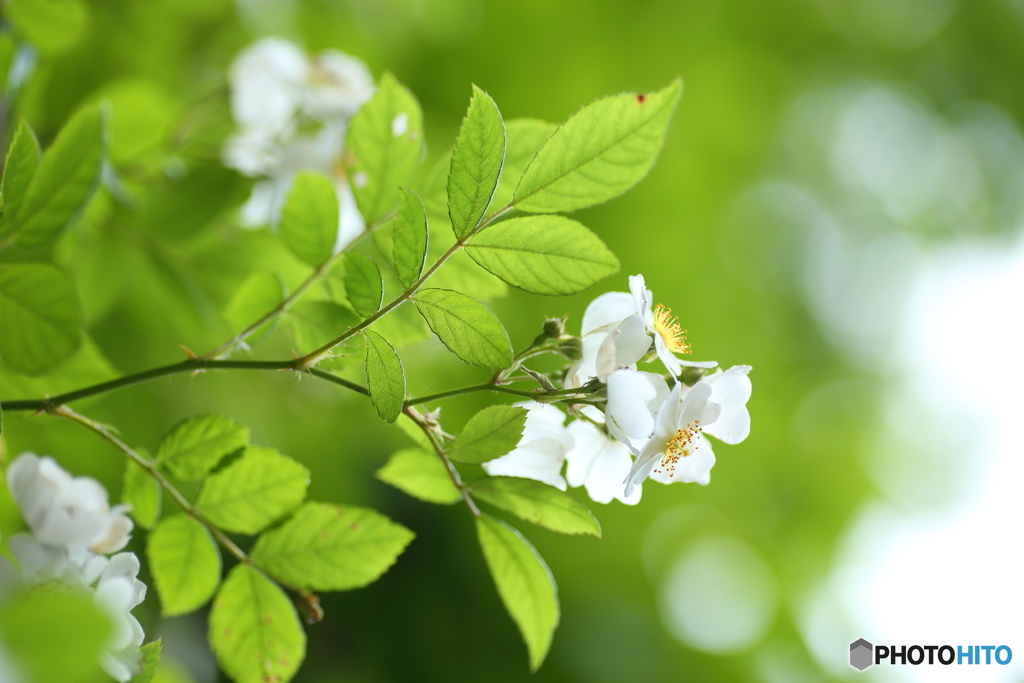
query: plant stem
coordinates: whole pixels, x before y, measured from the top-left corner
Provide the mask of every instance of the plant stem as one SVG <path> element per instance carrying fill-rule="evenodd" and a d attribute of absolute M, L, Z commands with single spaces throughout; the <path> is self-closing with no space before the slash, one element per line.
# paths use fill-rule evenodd
<path fill-rule="evenodd" d="M 424 416 L 408 404 L 402 411 L 418 425 L 430 442 L 435 452 L 444 464 L 450 478 L 459 491 L 468 508 L 474 516 L 479 517 L 481 513 L 471 496 L 468 489 L 461 479 L 457 470 L 449 459 L 446 450 Z"/>
<path fill-rule="evenodd" d="M 410 300 L 413 296 L 446 261 L 465 246 L 469 239 L 513 209 L 510 204 L 498 210 L 482 221 L 478 225 L 461 237 L 435 261 L 427 271 L 409 287 L 393 300 L 373 314 L 321 347 L 295 361 L 294 368 L 298 370 L 308 369 L 328 356 L 331 350 L 360 332 L 406 301 Z"/>
<path fill-rule="evenodd" d="M 437 393 L 425 396 L 411 398 L 405 402 L 405 406 L 411 406 L 443 399 L 455 396 L 478 391 L 494 391 L 506 393 L 528 398 L 533 398 L 535 394 L 529 391 L 515 389 L 490 382 L 481 384 L 469 386 Z"/>

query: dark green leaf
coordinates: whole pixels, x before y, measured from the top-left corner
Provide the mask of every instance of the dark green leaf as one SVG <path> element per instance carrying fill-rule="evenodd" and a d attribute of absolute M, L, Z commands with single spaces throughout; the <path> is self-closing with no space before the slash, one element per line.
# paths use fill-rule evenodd
<path fill-rule="evenodd" d="M 12 370 L 29 375 L 43 374 L 71 356 L 81 344 L 82 315 L 72 281 L 54 266 L 38 263 L 13 264 L 0 264 L 0 362 Z"/>
<path fill-rule="evenodd" d="M 461 493 L 452 480 L 444 464 L 439 457 L 419 448 L 407 448 L 394 453 L 383 468 L 376 472 L 376 476 L 383 481 L 415 497 L 428 502 L 443 504 L 452 504 L 461 498 Z"/>
<path fill-rule="evenodd" d="M 436 289 L 429 289 L 418 292 L 413 299 L 419 311 L 431 329 L 448 349 L 465 362 L 487 368 L 505 368 L 511 364 L 512 354 L 508 336 L 500 322 L 487 308 L 470 297 L 455 291 Z"/>
<path fill-rule="evenodd" d="M 496 405 L 484 409 L 471 418 L 456 439 L 449 452 L 449 458 L 455 461 L 476 464 L 486 462 L 506 454 L 513 450 L 521 439 L 528 412 L 525 408 L 504 405 Z"/>
<path fill-rule="evenodd" d="M 307 503 L 285 524 L 260 536 L 252 552 L 252 559 L 271 576 L 296 587 L 309 590 L 345 590 L 364 586 L 374 581 L 390 568 L 415 534 L 371 509 L 322 503 Z"/>
<path fill-rule="evenodd" d="M 332 256 L 337 239 L 339 220 L 339 209 L 336 190 L 332 181 L 325 176 L 310 172 L 300 172 L 295 177 L 282 211 L 280 226 L 281 235 L 288 248 L 300 259 L 313 266 L 320 266 Z"/>
<path fill-rule="evenodd" d="M 200 479 L 216 467 L 222 458 L 246 445 L 249 439 L 249 429 L 228 418 L 216 415 L 205 415 L 184 420 L 173 427 L 162 439 L 157 449 L 156 462 L 181 480 L 192 481 Z"/>
<path fill-rule="evenodd" d="M 561 533 L 572 534 L 590 534 L 600 537 L 601 531 L 598 521 L 585 505 L 570 495 L 542 482 L 530 479 L 515 477 L 487 477 L 472 484 L 471 491 L 474 497 L 516 515 L 522 519 Z"/>
<path fill-rule="evenodd" d="M 209 640 L 222 668 L 237 683 L 287 683 L 296 673 L 305 656 L 306 638 L 293 603 L 284 592 L 257 569 L 241 563 L 230 572 L 213 603 L 209 619 L 210 628 Z"/>
<path fill-rule="evenodd" d="M 371 400 L 380 417 L 388 423 L 393 423 L 401 413 L 405 398 L 406 381 L 404 372 L 400 358 L 388 342 L 378 333 L 371 331 L 364 331 L 366 342 L 366 377 Z"/>
<path fill-rule="evenodd" d="M 485 92 L 474 85 L 473 92 L 468 111 L 463 121 L 452 157 L 447 184 L 448 209 L 455 235 L 461 238 L 477 225 L 486 211 L 496 188 L 501 171 L 505 153 L 505 130 L 501 115 L 492 98 Z"/>
<path fill-rule="evenodd" d="M 249 446 L 239 459 L 206 479 L 197 499 L 196 506 L 210 522 L 225 530 L 246 534 L 255 534 L 283 517 L 300 505 L 305 496 L 309 481 L 309 471 L 298 462 L 279 453 L 275 449 Z"/>
<path fill-rule="evenodd" d="M 383 300 L 383 284 L 380 271 L 375 262 L 367 257 L 357 253 L 346 253 L 344 261 L 344 281 L 347 299 L 353 310 L 359 315 L 365 318 L 378 312 Z"/>
<path fill-rule="evenodd" d="M 517 531 L 503 522 L 485 515 L 476 518 L 479 542 L 501 598 L 523 636 L 528 649 L 531 670 L 537 670 L 548 652 L 553 634 L 559 620 L 559 609 L 556 585 L 547 565 L 530 543 Z"/>
<path fill-rule="evenodd" d="M 653 165 L 661 148 L 667 128 L 682 91 L 682 81 L 677 80 L 662 90 L 647 94 L 628 93 L 604 98 L 587 105 L 564 123 L 553 133 L 528 166 L 517 186 L 513 203 L 520 210 L 536 213 L 553 213 L 574 211 L 609 200 L 625 192 L 641 180 Z"/>
<path fill-rule="evenodd" d="M 353 159 L 350 172 L 353 193 L 362 216 L 369 223 L 376 223 L 395 207 L 399 198 L 399 187 L 408 184 L 423 154 L 422 112 L 414 96 L 389 73 L 385 73 L 379 82 L 376 94 L 360 110 L 353 119 L 347 135 L 347 148 Z"/>
<path fill-rule="evenodd" d="M 150 568 L 154 578 L 165 616 L 171 616 L 189 613 L 205 604 L 213 595 L 220 581 L 221 571 L 221 558 L 218 548 L 206 528 L 195 519 L 184 514 L 176 514 L 162 520 L 149 535 L 147 543 L 147 552 Z"/>
<path fill-rule="evenodd" d="M 481 266 L 510 284 L 535 294 L 562 295 L 577 293 L 618 270 L 619 264 L 615 256 L 594 233 L 578 222 L 556 215 L 516 217 L 493 225 L 473 236 L 466 248 L 467 253 Z"/>
<path fill-rule="evenodd" d="M 402 189 L 400 197 L 400 205 L 397 218 L 393 225 L 393 257 L 399 280 L 404 287 L 409 287 L 420 277 L 425 261 L 428 244 L 428 232 L 426 211 L 418 196 L 411 191 Z"/>

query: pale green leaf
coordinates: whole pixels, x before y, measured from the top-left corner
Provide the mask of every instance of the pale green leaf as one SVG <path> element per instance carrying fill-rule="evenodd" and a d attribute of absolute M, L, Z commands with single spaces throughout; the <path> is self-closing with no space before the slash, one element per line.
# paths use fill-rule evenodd
<path fill-rule="evenodd" d="M 398 451 L 391 456 L 385 466 L 376 472 L 376 476 L 381 480 L 415 497 L 428 502 L 443 504 L 452 504 L 461 498 L 461 494 L 440 458 L 420 448 L 409 448 Z"/>
<path fill-rule="evenodd" d="M 498 185 L 491 205 L 497 207 L 503 207 L 511 203 L 517 183 L 532 159 L 553 131 L 557 128 L 556 124 L 536 119 L 522 118 L 505 121 L 507 139 L 505 159 Z"/>
<path fill-rule="evenodd" d="M 513 450 L 521 439 L 528 412 L 525 408 L 504 405 L 489 406 L 479 412 L 469 420 L 449 450 L 449 458 L 455 461 L 474 464 L 483 463 L 506 454 Z"/>
<path fill-rule="evenodd" d="M 88 20 L 88 10 L 86 4 L 80 0 L 9 0 L 4 9 L 8 20 L 12 22 L 31 44 L 41 52 L 48 55 L 56 55 L 69 49 L 77 42 Z"/>
<path fill-rule="evenodd" d="M 487 368 L 505 368 L 511 364 L 512 356 L 510 341 L 500 321 L 484 306 L 470 297 L 455 291 L 436 289 L 429 289 L 418 292 L 413 298 L 418 310 L 431 329 L 448 349 L 465 362 Z"/>
<path fill-rule="evenodd" d="M 133 460 L 127 459 L 123 479 L 122 502 L 131 506 L 131 515 L 138 526 L 147 529 L 151 529 L 161 515 L 162 490 L 160 484 L 141 466 Z"/>
<path fill-rule="evenodd" d="M 346 307 L 332 302 L 318 301 L 301 301 L 289 309 L 288 316 L 290 330 L 298 353 L 308 353 L 340 335 L 358 322 L 357 317 Z"/>
<path fill-rule="evenodd" d="M 531 162 L 518 183 L 513 203 L 520 210 L 537 213 L 553 213 L 574 211 L 609 200 L 627 191 L 642 179 L 653 165 L 662 146 L 666 131 L 681 94 L 682 82 L 678 79 L 664 89 L 648 94 L 624 94 L 607 97 L 587 105 L 561 125 L 550 137 Z"/>
<path fill-rule="evenodd" d="M 54 266 L 38 263 L 0 264 L 0 363 L 12 370 L 29 375 L 40 375 L 55 367 L 74 353 L 81 343 L 82 314 L 74 287 L 70 279 Z"/>
<path fill-rule="evenodd" d="M 239 333 L 249 325 L 261 319 L 269 312 L 278 308 L 287 295 L 287 288 L 278 274 L 269 272 L 257 272 L 249 276 L 235 292 L 224 311 L 224 315 L 234 333 Z M 246 338 L 246 343 L 252 345 L 273 332 L 281 316 L 276 317 L 262 325 Z"/>
<path fill-rule="evenodd" d="M 545 562 L 530 543 L 517 531 L 503 522 L 485 515 L 476 518 L 478 536 L 485 558 L 502 600 L 522 634 L 527 646 L 531 670 L 537 670 L 546 656 L 559 618 L 559 608 L 556 584 Z"/>
<path fill-rule="evenodd" d="M 615 256 L 594 233 L 576 221 L 558 215 L 539 215 L 518 217 L 497 223 L 473 236 L 467 245 L 466 252 L 481 266 L 506 282 L 534 294 L 553 295 L 566 295 L 579 292 L 618 270 L 619 262 Z"/>
<path fill-rule="evenodd" d="M 15 658 L 26 683 L 61 683 L 77 680 L 95 665 L 113 630 L 110 619 L 104 614 L 89 591 L 52 582 L 44 587 L 27 591 L 16 591 L 0 605 L 0 639 L 3 643 L 5 654 Z"/>
<path fill-rule="evenodd" d="M 142 659 L 141 664 L 142 670 L 130 679 L 129 683 L 151 683 L 154 678 L 162 657 L 162 640 L 158 639 L 141 647 Z"/>
<path fill-rule="evenodd" d="M 313 266 L 320 266 L 332 256 L 337 240 L 339 220 L 339 208 L 335 186 L 329 178 L 320 174 L 309 172 L 300 172 L 295 177 L 281 213 L 280 230 L 282 238 L 290 250 L 300 259 Z"/>
<path fill-rule="evenodd" d="M 379 318 L 368 328 L 377 332 L 386 338 L 396 349 L 403 348 L 430 338 L 430 330 L 425 321 L 417 312 L 414 305 L 407 305 L 403 303 L 393 309 L 385 316 Z"/>
<path fill-rule="evenodd" d="M 9 234 L 0 241 L 0 250 L 16 241 L 23 247 L 39 247 L 51 243 L 85 206 L 98 184 L 106 143 L 104 115 L 100 108 L 94 106 L 81 109 L 63 128 L 52 145 L 43 156 L 30 182 Z"/>
<path fill-rule="evenodd" d="M 147 555 L 165 617 L 189 613 L 205 604 L 213 595 L 220 581 L 221 571 L 221 556 L 216 544 L 207 529 L 195 519 L 185 514 L 176 514 L 163 519 L 147 537 Z"/>
<path fill-rule="evenodd" d="M 377 312 L 383 302 L 383 283 L 380 271 L 375 262 L 367 257 L 357 253 L 346 253 L 344 260 L 344 282 L 347 299 L 353 310 L 359 315 L 365 318 Z"/>
<path fill-rule="evenodd" d="M 40 159 L 40 147 L 34 133 L 23 119 L 19 124 L 7 153 L 0 190 L 3 200 L 3 215 L 0 221 L 0 240 L 14 229 L 16 216 L 25 196 Z"/>
<path fill-rule="evenodd" d="M 379 82 L 377 92 L 359 111 L 351 122 L 347 138 L 347 150 L 352 159 L 349 174 L 356 203 L 364 219 L 369 223 L 376 223 L 395 207 L 399 199 L 399 186 L 407 186 L 422 156 L 424 139 L 421 109 L 414 96 L 389 73 L 385 73 Z"/>
<path fill-rule="evenodd" d="M 401 413 L 405 398 L 406 383 L 404 371 L 400 358 L 393 348 L 380 334 L 369 330 L 364 332 L 366 343 L 366 355 L 365 364 L 367 384 L 371 400 L 379 416 L 388 423 L 393 423 Z"/>
<path fill-rule="evenodd" d="M 570 495 L 542 482 L 531 479 L 515 477 L 487 477 L 472 483 L 471 490 L 473 497 L 507 511 L 525 520 L 560 533 L 601 535 L 601 528 L 596 518 L 585 505 Z"/>
<path fill-rule="evenodd" d="M 7 368 L 0 358 L 0 395 L 4 400 L 29 399 L 48 394 L 54 396 L 114 379 L 120 375 L 103 355 L 96 343 L 84 335 L 79 349 L 66 360 L 46 374 L 33 377 L 17 374 Z M 93 400 L 88 398 L 82 401 Z"/>
<path fill-rule="evenodd" d="M 245 446 L 249 439 L 249 429 L 228 418 L 217 415 L 205 415 L 184 420 L 173 427 L 161 440 L 156 453 L 156 462 L 181 480 L 192 481 L 200 479 L 216 467 L 223 457 Z"/>
<path fill-rule="evenodd" d="M 306 638 L 294 605 L 285 593 L 259 570 L 241 563 L 230 572 L 214 601 L 209 618 L 209 640 L 222 668 L 237 683 L 287 683 L 296 673 L 305 656 Z"/>
<path fill-rule="evenodd" d="M 279 453 L 275 449 L 249 446 L 244 451 L 241 457 L 206 479 L 197 499 L 196 506 L 210 522 L 227 531 L 249 534 L 257 533 L 286 515 L 300 505 L 305 496 L 309 481 L 309 471 L 298 462 Z"/>
<path fill-rule="evenodd" d="M 457 237 L 462 237 L 476 227 L 489 206 L 500 176 L 505 153 L 505 130 L 501 115 L 492 98 L 485 92 L 474 85 L 468 112 L 463 120 L 451 160 L 447 184 L 448 209 L 453 229 Z"/>
<path fill-rule="evenodd" d="M 422 272 L 428 247 L 428 232 L 426 211 L 418 196 L 413 192 L 402 188 L 398 215 L 393 224 L 393 258 L 399 280 L 404 287 L 409 287 L 419 278 Z"/>
<path fill-rule="evenodd" d="M 345 590 L 364 586 L 376 580 L 391 567 L 414 536 L 411 531 L 370 509 L 311 502 L 304 505 L 283 525 L 260 536 L 251 554 L 253 561 L 270 575 L 288 584 L 307 590 Z"/>

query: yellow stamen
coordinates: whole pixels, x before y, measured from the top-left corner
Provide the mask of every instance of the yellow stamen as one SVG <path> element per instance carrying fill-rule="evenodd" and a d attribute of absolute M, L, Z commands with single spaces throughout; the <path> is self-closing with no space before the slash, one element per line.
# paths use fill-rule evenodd
<path fill-rule="evenodd" d="M 667 444 L 664 452 L 654 470 L 655 473 L 667 472 L 670 478 L 674 477 L 674 471 L 679 460 L 692 454 L 693 450 L 689 445 L 701 431 L 700 420 L 695 420 L 682 429 L 678 430 Z"/>
<path fill-rule="evenodd" d="M 671 310 L 659 303 L 653 310 L 653 322 L 655 330 L 659 334 L 668 350 L 673 353 L 689 354 L 691 350 L 690 346 L 686 341 L 686 330 L 681 329 L 678 319 L 672 315 Z"/>

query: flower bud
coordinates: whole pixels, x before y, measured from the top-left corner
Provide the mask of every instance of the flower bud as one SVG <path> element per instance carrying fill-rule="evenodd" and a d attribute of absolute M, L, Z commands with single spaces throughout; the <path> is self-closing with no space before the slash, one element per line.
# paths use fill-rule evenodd
<path fill-rule="evenodd" d="M 683 383 L 688 386 L 692 386 L 701 380 L 704 374 L 704 370 L 701 368 L 687 366 L 683 368 L 680 378 Z"/>
<path fill-rule="evenodd" d="M 565 334 L 565 322 L 564 318 L 550 318 L 544 321 L 543 329 L 545 336 L 552 338 L 559 338 Z"/>
<path fill-rule="evenodd" d="M 582 338 L 567 336 L 559 340 L 557 348 L 558 353 L 571 360 L 580 360 L 583 355 L 583 351 Z"/>

